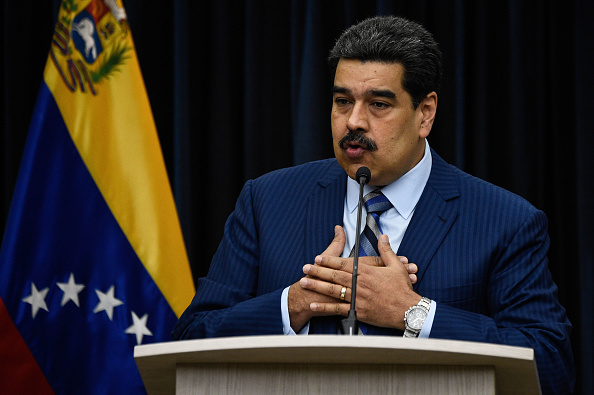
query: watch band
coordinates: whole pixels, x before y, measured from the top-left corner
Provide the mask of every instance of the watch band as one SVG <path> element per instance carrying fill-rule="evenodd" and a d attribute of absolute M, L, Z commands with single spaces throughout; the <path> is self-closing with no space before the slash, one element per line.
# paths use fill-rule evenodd
<path fill-rule="evenodd" d="M 418 306 L 423 307 L 426 309 L 427 313 L 429 312 L 431 305 L 431 301 L 429 298 L 423 297 L 422 298 L 417 305 Z"/>
<path fill-rule="evenodd" d="M 412 338 L 416 338 L 419 334 L 421 329 L 415 329 L 410 327 L 407 319 L 409 313 L 414 309 L 422 309 L 425 313 L 425 319 L 428 314 L 431 306 L 431 300 L 423 296 L 420 301 L 416 305 L 409 308 L 405 314 L 404 321 L 405 325 L 405 329 L 403 337 Z"/>

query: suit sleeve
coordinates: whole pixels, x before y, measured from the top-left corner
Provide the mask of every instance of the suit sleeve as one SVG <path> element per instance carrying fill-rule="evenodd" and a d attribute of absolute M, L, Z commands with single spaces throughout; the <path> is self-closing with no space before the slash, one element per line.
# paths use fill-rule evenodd
<path fill-rule="evenodd" d="M 244 187 L 237 202 L 235 210 L 225 224 L 224 236 L 212 261 L 207 277 L 198 280 L 196 294 L 190 305 L 182 315 L 172 332 L 173 339 L 183 339 L 236 336 L 283 334 L 281 311 L 281 299 L 282 289 L 258 296 L 259 249 L 257 224 L 255 218 L 252 195 L 252 181 L 248 181 Z"/>
<path fill-rule="evenodd" d="M 491 270 L 487 292 L 487 315 L 467 311 L 438 302 L 437 309 L 430 336 L 436 338 L 494 343 L 534 348 L 543 394 L 553 393 L 558 394 L 572 393 L 574 379 L 574 371 L 573 358 L 569 339 L 571 328 L 564 309 L 557 301 L 557 288 L 551 277 L 546 256 L 548 249 L 547 221 L 543 212 L 534 210 L 527 218 L 495 261 Z"/>

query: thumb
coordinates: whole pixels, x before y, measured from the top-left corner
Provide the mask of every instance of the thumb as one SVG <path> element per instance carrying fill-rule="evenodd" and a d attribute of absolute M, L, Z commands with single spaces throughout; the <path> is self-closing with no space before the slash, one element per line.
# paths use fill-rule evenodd
<path fill-rule="evenodd" d="M 337 257 L 341 256 L 342 252 L 343 252 L 346 240 L 346 236 L 344 231 L 342 227 L 337 224 L 334 229 L 335 233 L 334 238 L 330 244 L 326 249 L 321 255 L 325 255 L 330 256 Z"/>
<path fill-rule="evenodd" d="M 402 263 L 399 258 L 392 249 L 389 241 L 389 237 L 383 233 L 378 241 L 378 248 L 380 256 L 386 267 L 393 265 L 396 263 L 400 263 L 402 266 Z"/>

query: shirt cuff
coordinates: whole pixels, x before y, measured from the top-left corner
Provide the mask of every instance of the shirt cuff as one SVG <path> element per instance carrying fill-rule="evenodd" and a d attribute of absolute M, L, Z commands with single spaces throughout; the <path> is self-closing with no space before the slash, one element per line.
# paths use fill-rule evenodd
<path fill-rule="evenodd" d="M 281 295 L 281 311 L 283 327 L 283 333 L 286 335 L 307 335 L 309 331 L 309 322 L 297 333 L 291 328 L 288 307 L 288 294 L 290 286 L 284 289 Z"/>
<path fill-rule="evenodd" d="M 433 323 L 437 306 L 436 302 L 432 300 L 428 315 L 419 334 L 418 338 L 429 338 Z"/>

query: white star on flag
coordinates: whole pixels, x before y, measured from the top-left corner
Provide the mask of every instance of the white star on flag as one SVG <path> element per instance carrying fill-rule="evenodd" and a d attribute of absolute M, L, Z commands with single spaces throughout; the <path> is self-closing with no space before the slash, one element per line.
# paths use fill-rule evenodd
<path fill-rule="evenodd" d="M 148 318 L 148 314 L 145 314 L 142 318 L 138 318 L 134 311 L 131 312 L 133 321 L 133 325 L 126 329 L 125 333 L 130 334 L 136 334 L 137 345 L 142 343 L 143 335 L 147 335 L 152 336 L 152 332 L 146 327 L 146 322 Z"/>
<path fill-rule="evenodd" d="M 96 289 L 95 291 L 100 300 L 100 301 L 94 310 L 94 313 L 97 313 L 104 310 L 107 314 L 110 320 L 112 320 L 114 307 L 124 304 L 122 301 L 114 297 L 114 290 L 115 286 L 113 284 L 106 293 L 104 293 Z"/>
<path fill-rule="evenodd" d="M 84 285 L 75 283 L 74 275 L 75 274 L 71 273 L 69 278 L 68 283 L 57 283 L 58 286 L 64 293 L 61 303 L 61 306 L 64 306 L 68 301 L 72 300 L 76 305 L 76 306 L 80 307 L 79 302 L 78 295 L 85 287 Z"/>
<path fill-rule="evenodd" d="M 49 288 L 46 288 L 40 291 L 38 291 L 34 283 L 32 281 L 31 286 L 31 294 L 28 296 L 22 299 L 22 301 L 31 304 L 32 308 L 32 316 L 34 319 L 37 313 L 40 308 L 44 310 L 49 312 L 48 308 L 45 301 L 45 298 L 48 292 Z"/>

